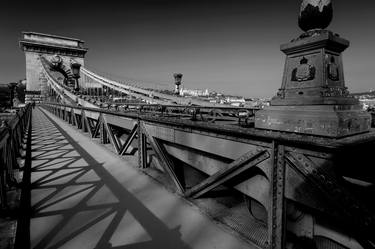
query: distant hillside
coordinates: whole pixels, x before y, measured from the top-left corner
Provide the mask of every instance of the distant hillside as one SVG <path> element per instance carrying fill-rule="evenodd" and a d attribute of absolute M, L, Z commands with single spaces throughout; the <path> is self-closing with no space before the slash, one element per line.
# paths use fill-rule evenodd
<path fill-rule="evenodd" d="M 352 93 L 349 95 L 356 96 L 360 96 L 364 95 L 375 96 L 375 91 L 369 91 L 367 92 L 356 93 Z"/>

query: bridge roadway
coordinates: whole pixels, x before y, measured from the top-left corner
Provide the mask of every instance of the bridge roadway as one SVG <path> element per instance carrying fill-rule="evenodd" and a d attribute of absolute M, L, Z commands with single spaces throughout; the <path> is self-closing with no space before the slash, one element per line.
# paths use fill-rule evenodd
<path fill-rule="evenodd" d="M 234 248 L 238 249 L 251 247 L 246 241 L 209 219 L 196 208 L 185 200 L 167 190 L 151 178 L 136 169 L 137 159 L 124 159 L 116 155 L 106 148 L 94 142 L 85 135 L 57 118 L 47 111 L 36 108 L 33 110 L 32 125 L 31 197 L 30 230 L 30 248 L 76 248 L 83 249 L 87 248 L 148 249 L 206 248 L 227 249 Z"/>

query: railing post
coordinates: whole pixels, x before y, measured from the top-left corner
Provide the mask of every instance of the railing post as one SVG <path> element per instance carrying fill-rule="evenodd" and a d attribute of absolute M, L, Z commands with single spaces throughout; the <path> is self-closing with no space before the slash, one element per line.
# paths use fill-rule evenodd
<path fill-rule="evenodd" d="M 284 196 L 285 186 L 285 150 L 284 146 L 279 144 L 275 141 L 273 141 L 272 148 L 272 175 L 270 191 L 270 196 L 271 200 L 268 215 L 268 224 L 269 244 L 269 248 L 274 249 L 281 249 L 285 248 L 286 218 L 286 205 Z"/>
<path fill-rule="evenodd" d="M 143 133 L 141 121 L 139 119 L 138 121 L 138 159 L 139 167 L 142 168 L 147 168 L 147 139 L 144 133 Z"/>
<path fill-rule="evenodd" d="M 66 108 L 64 105 L 63 114 L 63 120 L 66 121 L 66 115 L 67 117 L 66 112 Z"/>
<path fill-rule="evenodd" d="M 72 121 L 71 111 L 68 112 L 67 110 L 67 120 L 65 120 L 69 123 L 67 124 L 72 124 L 71 119 Z"/>
<path fill-rule="evenodd" d="M 109 140 L 107 132 L 105 125 L 103 116 L 101 116 L 100 131 L 100 135 L 101 143 L 104 144 L 108 144 L 109 142 Z"/>
<path fill-rule="evenodd" d="M 81 124 L 82 128 L 81 126 L 83 132 L 88 132 L 86 120 L 85 115 L 85 113 L 82 107 L 81 112 Z"/>

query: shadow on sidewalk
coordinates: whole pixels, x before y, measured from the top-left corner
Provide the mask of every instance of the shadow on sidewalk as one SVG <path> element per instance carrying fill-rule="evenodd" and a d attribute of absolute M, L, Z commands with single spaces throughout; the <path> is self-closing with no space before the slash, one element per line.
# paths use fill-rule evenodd
<path fill-rule="evenodd" d="M 189 248 L 181 239 L 180 228 L 170 229 L 125 188 L 97 161 L 56 123 L 39 110 L 34 110 L 33 127 L 28 143 L 34 146 L 28 146 L 24 191 L 22 197 L 23 213 L 19 225 L 23 226 L 18 230 L 16 248 L 60 248 L 141 249 L 161 248 L 166 249 Z"/>

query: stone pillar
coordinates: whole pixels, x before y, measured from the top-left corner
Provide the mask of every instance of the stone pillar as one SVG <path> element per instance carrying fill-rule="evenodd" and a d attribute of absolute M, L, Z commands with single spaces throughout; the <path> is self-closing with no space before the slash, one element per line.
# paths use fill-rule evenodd
<path fill-rule="evenodd" d="M 342 53 L 349 45 L 349 41 L 330 31 L 323 29 L 328 26 L 332 18 L 332 4 L 330 0 L 324 1 L 326 5 L 317 5 L 319 1 L 313 0 L 303 0 L 299 21 L 299 25 L 305 32 L 301 36 L 289 43 L 281 45 L 281 49 L 286 55 L 284 74 L 281 87 L 276 96 L 272 98 L 270 106 L 256 113 L 255 122 L 256 128 L 334 137 L 342 137 L 362 133 L 370 130 L 371 119 L 370 115 L 362 110 L 358 100 L 350 96 L 345 84 L 342 57 Z"/>

